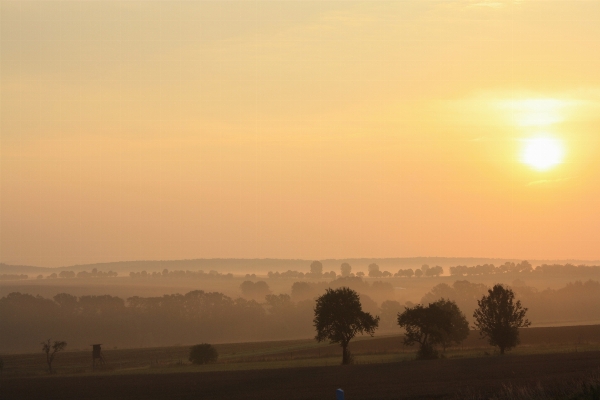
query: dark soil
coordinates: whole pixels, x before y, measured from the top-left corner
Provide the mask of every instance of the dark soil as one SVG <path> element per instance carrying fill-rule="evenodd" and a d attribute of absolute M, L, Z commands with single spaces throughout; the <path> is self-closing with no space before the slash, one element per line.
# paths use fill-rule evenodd
<path fill-rule="evenodd" d="M 582 352 L 576 353 L 529 355 L 518 356 L 512 355 L 465 359 L 448 359 L 381 364 L 325 367 L 291 368 L 275 370 L 161 374 L 76 376 L 64 377 L 60 376 L 4 379 L 0 391 L 0 399 L 25 399 L 271 399 L 334 399 L 337 387 L 344 389 L 347 400 L 362 399 L 405 399 L 460 398 L 459 393 L 467 391 L 484 392 L 494 392 L 504 384 L 524 385 L 539 382 L 551 384 L 575 379 L 598 372 L 600 367 L 600 352 Z"/>

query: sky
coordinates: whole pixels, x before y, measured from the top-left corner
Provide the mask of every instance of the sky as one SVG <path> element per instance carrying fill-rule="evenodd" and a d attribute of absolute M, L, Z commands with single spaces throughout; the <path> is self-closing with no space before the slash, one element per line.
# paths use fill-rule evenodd
<path fill-rule="evenodd" d="M 51 267 L 110 261 L 209 258 L 296 258 L 307 259 L 424 256 L 599 260 L 600 252 L 600 1 L 413 1 L 386 2 L 294 1 L 273 2 L 239 1 L 1 1 L 0 6 L 0 262 Z"/>

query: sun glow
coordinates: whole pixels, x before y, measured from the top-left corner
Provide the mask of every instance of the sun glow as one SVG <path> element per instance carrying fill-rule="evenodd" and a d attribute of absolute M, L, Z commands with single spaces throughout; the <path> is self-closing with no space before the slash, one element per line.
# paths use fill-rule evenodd
<path fill-rule="evenodd" d="M 522 127 L 541 126 L 549 126 L 564 121 L 565 117 L 565 113 L 568 107 L 572 106 L 572 102 L 550 98 L 528 98 L 530 99 L 508 100 L 502 101 L 500 104 L 501 108 L 509 111 L 512 118 L 517 125 Z"/>
<path fill-rule="evenodd" d="M 554 138 L 544 137 L 536 137 L 538 138 L 525 139 L 524 144 L 521 161 L 535 169 L 541 171 L 547 170 L 561 163 L 564 156 L 564 151 L 562 141 Z"/>

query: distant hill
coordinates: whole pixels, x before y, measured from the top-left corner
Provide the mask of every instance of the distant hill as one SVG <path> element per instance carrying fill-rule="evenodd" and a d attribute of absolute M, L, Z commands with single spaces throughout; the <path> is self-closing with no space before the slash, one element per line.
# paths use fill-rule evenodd
<path fill-rule="evenodd" d="M 254 273 L 265 274 L 269 271 L 280 271 L 295 270 L 303 272 L 309 271 L 312 260 L 294 259 L 194 259 L 186 260 L 124 261 L 75 265 L 55 268 L 51 268 L 0 263 L 0 274 L 48 274 L 65 270 L 74 271 L 89 271 L 95 268 L 100 271 L 113 271 L 118 272 L 120 276 L 126 275 L 130 272 L 148 271 L 177 270 L 203 271 L 208 272 L 213 269 L 218 272 L 239 274 Z M 324 271 L 334 271 L 339 274 L 339 268 L 342 263 L 347 262 L 353 267 L 353 271 L 366 271 L 369 264 L 374 263 L 378 264 L 381 270 L 386 270 L 394 273 L 401 268 L 417 268 L 424 264 L 432 266 L 438 265 L 444 267 L 447 275 L 447 267 L 459 265 L 473 266 L 480 264 L 493 264 L 497 266 L 507 262 L 520 262 L 522 259 L 476 258 L 426 257 L 411 257 L 409 258 L 365 258 L 331 259 L 320 260 L 323 264 Z M 580 260 L 527 260 L 534 266 L 546 264 L 600 265 L 600 261 Z"/>
<path fill-rule="evenodd" d="M 44 274 L 48 273 L 49 274 L 53 272 L 58 271 L 58 269 L 54 268 L 41 267 L 35 266 L 17 265 L 13 265 L 2 263 L 0 263 L 0 274 Z"/>

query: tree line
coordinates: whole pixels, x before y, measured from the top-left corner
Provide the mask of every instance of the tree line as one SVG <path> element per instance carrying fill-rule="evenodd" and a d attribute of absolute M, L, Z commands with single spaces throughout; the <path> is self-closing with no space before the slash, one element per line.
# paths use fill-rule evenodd
<path fill-rule="evenodd" d="M 206 273 L 202 270 L 195 271 L 183 270 L 176 270 L 170 271 L 164 268 L 162 272 L 155 271 L 153 272 L 148 272 L 144 270 L 140 272 L 130 272 L 129 277 L 134 279 L 157 278 L 202 279 L 233 279 L 234 275 L 230 272 L 225 274 L 212 270 Z"/>
<path fill-rule="evenodd" d="M 368 264 L 368 274 L 361 271 L 354 273 L 350 264 L 346 263 L 341 264 L 339 274 L 334 271 L 324 272 L 322 263 L 318 261 L 312 261 L 309 272 L 290 270 L 284 272 L 270 271 L 266 274 L 269 279 L 285 278 L 318 280 L 319 279 L 332 279 L 349 277 L 392 278 L 403 278 L 438 277 L 444 274 L 444 268 L 440 266 L 434 266 L 424 265 L 419 268 L 410 268 L 400 269 L 395 273 L 383 270 L 375 263 Z M 527 260 L 519 263 L 507 262 L 499 266 L 492 264 L 487 264 L 472 266 L 461 265 L 449 267 L 450 276 L 457 277 L 486 276 L 504 274 L 542 274 L 546 276 L 560 276 L 568 275 L 572 277 L 600 276 L 600 266 L 545 264 L 540 265 L 534 268 Z M 129 272 L 129 278 L 168 278 L 191 279 L 233 279 L 236 277 L 231 273 L 222 273 L 212 270 L 207 273 L 202 270 L 193 271 L 187 270 L 169 270 L 165 268 L 161 271 L 149 271 Z M 77 278 L 94 278 L 117 277 L 119 273 L 112 271 L 105 272 L 94 268 L 90 271 L 81 271 L 77 273 L 65 270 L 58 273 L 54 272 L 44 277 L 41 273 L 36 279 Z M 20 280 L 30 278 L 25 274 L 1 274 L 0 280 Z M 245 279 L 257 279 L 256 274 L 246 274 Z"/>
<path fill-rule="evenodd" d="M 91 343 L 102 343 L 120 347 L 147 347 L 204 342 L 226 342 L 305 338 L 311 335 L 312 331 L 310 323 L 314 304 L 312 300 L 292 302 L 289 295 L 283 294 L 278 295 L 270 294 L 261 302 L 240 298 L 234 299 L 221 293 L 197 290 L 182 294 L 167 295 L 156 297 L 131 297 L 125 300 L 115 296 L 75 296 L 65 293 L 58 294 L 51 299 L 14 292 L 0 299 L 0 320 L 3 326 L 0 351 L 26 351 L 41 340 L 40 333 L 45 337 L 60 338 L 66 341 L 74 348 L 86 348 Z"/>
<path fill-rule="evenodd" d="M 124 299 L 114 296 L 74 296 L 63 292 L 51 299 L 16 292 L 0 298 L 0 319 L 3 328 L 0 351 L 26 351 L 45 337 L 62 338 L 75 348 L 85 347 L 94 342 L 123 347 L 148 347 L 190 343 L 296 339 L 310 337 L 314 332 L 311 325 L 316 299 L 329 289 L 334 290 L 345 287 L 360 294 L 361 310 L 379 316 L 378 327 L 390 333 L 397 329 L 397 313 L 405 308 L 414 309 L 418 304 L 407 302 L 403 304 L 395 300 L 386 300 L 379 304 L 370 297 L 387 290 L 393 294 L 393 287 L 387 282 L 377 281 L 370 284 L 357 277 L 344 277 L 331 282 L 295 282 L 291 294 L 274 294 L 269 290 L 258 295 L 245 298 L 233 298 L 217 292 L 192 291 L 187 293 L 152 297 L 131 297 Z M 600 281 L 573 282 L 562 288 L 539 291 L 516 282 L 510 288 L 530 309 L 529 316 L 537 321 L 600 321 L 600 308 L 589 305 L 600 304 Z M 435 286 L 420 301 L 421 305 L 433 304 L 442 299 L 454 302 L 465 315 L 469 323 L 474 324 L 473 313 L 478 307 L 478 302 L 489 288 L 485 285 L 462 280 L 450 285 L 443 283 Z M 252 289 L 265 289 L 260 283 L 251 282 Z"/>
<path fill-rule="evenodd" d="M 464 265 L 455 266 L 449 268 L 450 275 L 456 277 L 478 276 L 502 274 L 528 274 L 559 275 L 567 275 L 574 277 L 585 275 L 596 275 L 600 274 L 600 266 L 593 266 L 565 264 L 566 265 L 555 264 L 551 265 L 545 264 L 540 265 L 534 268 L 528 261 L 522 261 L 521 263 L 507 262 L 497 267 L 493 264 L 486 264 L 473 266 L 469 267 Z"/>
<path fill-rule="evenodd" d="M 81 271 L 77 273 L 73 271 L 65 270 L 58 273 L 52 273 L 44 277 L 47 279 L 59 279 L 57 278 L 65 279 L 80 278 L 78 279 L 95 278 L 113 278 L 118 276 L 118 273 L 111 270 L 106 272 L 94 268 L 90 271 Z M 35 278 L 39 280 L 44 279 L 43 274 L 40 274 Z M 27 274 L 26 277 L 27 280 Z"/>
<path fill-rule="evenodd" d="M 445 349 L 454 344 L 459 344 L 470 335 L 469 325 L 464 314 L 453 301 L 442 298 L 426 306 L 419 304 L 397 313 L 398 326 L 405 329 L 404 344 L 410 346 L 418 344 L 417 358 L 424 359 L 438 358 L 438 345 Z M 380 318 L 362 310 L 359 294 L 346 286 L 338 289 L 327 289 L 325 293 L 317 298 L 313 323 L 317 332 L 315 339 L 320 342 L 327 340 L 331 343 L 338 343 L 342 348 L 342 364 L 349 364 L 354 361 L 349 349 L 349 343 L 358 334 L 366 334 L 373 336 L 379 325 Z M 475 326 L 479 331 L 481 337 L 487 339 L 490 345 L 499 347 L 500 355 L 519 344 L 519 329 L 529 327 L 531 322 L 525 318 L 527 308 L 522 308 L 520 300 L 515 300 L 514 292 L 498 283 L 478 301 L 478 307 L 473 314 Z"/>
<path fill-rule="evenodd" d="M 354 273 L 350 264 L 345 262 L 340 265 L 340 277 L 345 278 L 349 278 L 357 277 L 361 278 L 367 276 L 371 278 L 411 277 L 413 276 L 418 277 L 424 276 L 429 277 L 436 277 L 442 275 L 444 272 L 443 268 L 439 266 L 432 267 L 425 265 L 415 270 L 411 268 L 405 269 L 401 269 L 395 274 L 388 271 L 382 271 L 377 263 L 372 263 L 368 265 L 368 275 L 361 271 Z M 326 278 L 334 279 L 338 276 L 335 271 L 325 272 L 324 274 L 322 263 L 318 261 L 313 261 L 310 266 L 310 272 L 304 273 L 302 272 L 289 270 L 283 273 L 270 271 L 266 274 L 270 278 L 309 278 L 313 279 Z"/>

